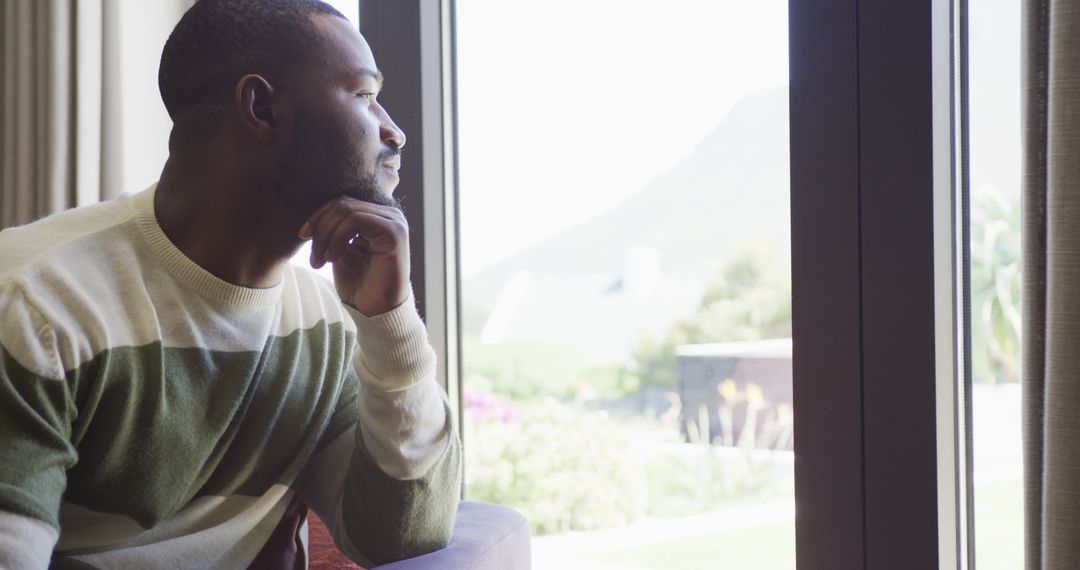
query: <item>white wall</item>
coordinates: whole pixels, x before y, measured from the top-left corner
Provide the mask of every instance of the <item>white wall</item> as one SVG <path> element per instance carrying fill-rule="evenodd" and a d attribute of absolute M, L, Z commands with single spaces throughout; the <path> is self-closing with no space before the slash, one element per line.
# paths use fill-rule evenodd
<path fill-rule="evenodd" d="M 168 153 L 167 146 L 171 123 L 160 97 L 157 82 L 157 73 L 162 49 L 169 34 L 190 3 L 186 0 L 106 0 L 105 19 L 105 62 L 120 62 L 112 66 L 106 65 L 103 104 L 106 124 L 102 139 L 107 160 L 103 180 L 106 195 L 138 191 L 157 181 Z"/>

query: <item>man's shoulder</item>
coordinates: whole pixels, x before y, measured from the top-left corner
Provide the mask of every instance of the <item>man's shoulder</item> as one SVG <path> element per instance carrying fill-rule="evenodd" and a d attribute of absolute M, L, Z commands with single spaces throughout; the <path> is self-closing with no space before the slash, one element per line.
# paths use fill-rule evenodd
<path fill-rule="evenodd" d="M 99 308 L 112 305 L 115 298 L 138 299 L 125 293 L 136 266 L 137 229 L 127 222 L 133 218 L 129 198 L 123 197 L 114 201 L 68 210 L 26 225 L 0 231 L 0 330 L 8 333 L 0 344 L 25 367 L 44 376 L 55 377 L 79 365 L 109 344 L 107 319 L 114 315 Z M 131 315 L 130 310 L 117 316 Z"/>
<path fill-rule="evenodd" d="M 129 196 L 124 196 L 115 200 L 72 209 L 51 215 L 26 225 L 7 228 L 0 232 L 0 284 L 61 264 L 73 265 L 98 262 L 103 259 L 117 259 L 108 251 L 119 246 L 123 232 L 112 231 L 121 228 L 134 218 Z"/>

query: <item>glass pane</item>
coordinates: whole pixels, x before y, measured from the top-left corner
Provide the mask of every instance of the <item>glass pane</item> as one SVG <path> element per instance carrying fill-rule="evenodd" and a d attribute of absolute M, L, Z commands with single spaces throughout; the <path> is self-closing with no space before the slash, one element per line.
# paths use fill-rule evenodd
<path fill-rule="evenodd" d="M 1023 568 L 1023 526 L 1020 361 L 1020 289 L 1021 277 L 1020 216 L 1021 154 L 1020 0 L 979 0 L 969 2 L 970 122 L 971 326 L 974 497 L 975 562 L 980 570 Z"/>
<path fill-rule="evenodd" d="M 611 0 L 553 0 L 541 3 L 464 0 L 457 3 L 457 66 L 466 467 L 467 498 L 513 505 L 531 520 L 536 568 L 794 568 L 794 534 L 786 0 L 672 0 L 667 2 Z"/>

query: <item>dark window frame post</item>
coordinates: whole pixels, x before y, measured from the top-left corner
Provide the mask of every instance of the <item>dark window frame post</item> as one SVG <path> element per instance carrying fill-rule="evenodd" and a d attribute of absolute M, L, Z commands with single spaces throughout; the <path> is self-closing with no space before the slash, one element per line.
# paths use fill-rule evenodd
<path fill-rule="evenodd" d="M 401 199 L 411 228 L 412 282 L 419 312 L 424 319 L 439 362 L 438 379 L 450 397 L 452 408 L 461 418 L 458 289 L 456 141 L 453 69 L 453 0 L 359 0 L 359 26 L 387 80 L 379 100 L 407 137 L 400 182 L 395 195 Z"/>
<path fill-rule="evenodd" d="M 953 118 L 953 4 L 948 0 L 792 0 L 789 4 L 790 27 L 794 374 L 797 526 L 797 561 L 801 568 L 869 569 L 964 568 L 968 559 L 964 520 L 962 441 L 957 410 L 959 366 L 955 309 L 958 291 Z"/>

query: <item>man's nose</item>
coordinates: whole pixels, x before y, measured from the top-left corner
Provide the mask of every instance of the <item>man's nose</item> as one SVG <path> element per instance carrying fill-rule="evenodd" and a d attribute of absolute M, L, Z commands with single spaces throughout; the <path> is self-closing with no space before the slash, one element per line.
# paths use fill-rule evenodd
<path fill-rule="evenodd" d="M 384 114 L 384 119 L 381 126 L 380 133 L 382 141 L 399 149 L 405 146 L 406 140 L 405 134 L 393 121 L 388 114 Z"/>

